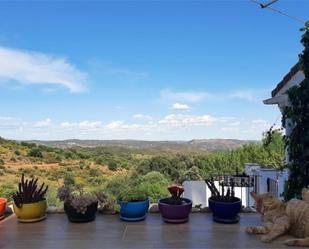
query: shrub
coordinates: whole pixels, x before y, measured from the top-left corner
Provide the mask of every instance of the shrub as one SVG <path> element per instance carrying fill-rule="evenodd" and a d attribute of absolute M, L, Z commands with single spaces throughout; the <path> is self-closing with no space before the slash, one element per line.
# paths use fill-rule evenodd
<path fill-rule="evenodd" d="M 143 182 L 147 182 L 152 184 L 156 184 L 157 183 L 161 185 L 163 185 L 167 187 L 169 182 L 168 183 L 168 179 L 161 173 L 157 171 L 152 171 L 143 176 L 142 175 L 141 181 Z"/>
<path fill-rule="evenodd" d="M 16 190 L 14 185 L 10 184 L 6 184 L 4 185 L 0 185 L 0 196 L 7 199 L 8 201 L 9 202 L 13 200 L 13 198 L 12 197 Z"/>
<path fill-rule="evenodd" d="M 4 160 L 0 158 L 0 166 L 4 166 L 5 163 Z"/>
<path fill-rule="evenodd" d="M 18 156 L 21 155 L 21 154 L 19 150 L 15 150 L 14 153 L 16 153 L 14 154 Z"/>
<path fill-rule="evenodd" d="M 61 162 L 61 158 L 59 154 L 58 156 L 58 154 L 54 152 L 49 152 L 51 153 L 45 154 L 44 158 L 44 162 L 47 163 L 51 164 L 52 163 L 57 163 Z"/>
<path fill-rule="evenodd" d="M 130 177 L 127 175 L 122 175 L 120 176 L 115 176 L 109 179 L 109 180 L 107 183 L 106 188 L 109 193 L 115 197 L 119 196 L 121 191 L 127 187 L 128 186 L 129 186 Z"/>
<path fill-rule="evenodd" d="M 101 172 L 99 168 L 90 168 L 89 173 L 90 176 L 94 177 L 102 174 L 101 173 Z"/>
<path fill-rule="evenodd" d="M 102 157 L 98 157 L 95 159 L 95 163 L 99 165 L 104 165 L 104 158 Z"/>
<path fill-rule="evenodd" d="M 21 145 L 27 147 L 31 149 L 32 148 L 36 147 L 36 144 L 34 143 L 21 142 Z"/>
<path fill-rule="evenodd" d="M 197 181 L 202 180 L 201 171 L 197 166 L 194 166 L 190 168 L 190 169 L 183 172 L 182 173 L 180 178 L 181 180 L 181 182 L 188 181 Z"/>
<path fill-rule="evenodd" d="M 74 156 L 74 154 L 70 151 L 65 151 L 64 154 L 65 159 L 72 159 Z"/>
<path fill-rule="evenodd" d="M 27 155 L 32 157 L 43 158 L 43 155 L 40 149 L 36 147 L 34 147 L 30 149 Z"/>
<path fill-rule="evenodd" d="M 113 161 L 112 161 L 108 163 L 108 169 L 112 171 L 118 170 L 117 169 L 117 164 Z"/>
<path fill-rule="evenodd" d="M 168 192 L 167 188 L 169 183 L 167 178 L 162 174 L 158 172 L 154 171 L 152 171 L 147 174 L 141 178 L 141 187 L 147 194 L 151 202 L 157 202 L 159 198 L 167 197 L 168 196 Z"/>

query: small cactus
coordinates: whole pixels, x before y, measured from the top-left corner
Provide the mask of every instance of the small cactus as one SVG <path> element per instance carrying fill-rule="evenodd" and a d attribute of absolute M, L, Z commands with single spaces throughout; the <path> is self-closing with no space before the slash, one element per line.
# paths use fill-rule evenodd
<path fill-rule="evenodd" d="M 46 187 L 44 182 L 39 188 L 38 185 L 38 178 L 33 178 L 30 180 L 25 180 L 24 175 L 24 173 L 21 178 L 21 180 L 18 185 L 18 191 L 13 195 L 13 199 L 15 203 L 15 205 L 19 208 L 21 208 L 23 204 L 26 204 L 39 202 L 45 200 L 45 195 L 48 189 L 48 185 Z"/>

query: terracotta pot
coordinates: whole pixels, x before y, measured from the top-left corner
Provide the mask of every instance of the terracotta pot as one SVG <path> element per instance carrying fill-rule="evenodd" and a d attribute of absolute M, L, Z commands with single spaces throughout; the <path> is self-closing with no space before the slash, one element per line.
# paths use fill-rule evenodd
<path fill-rule="evenodd" d="M 0 220 L 4 219 L 4 215 L 6 208 L 7 200 L 4 198 L 0 198 Z"/>

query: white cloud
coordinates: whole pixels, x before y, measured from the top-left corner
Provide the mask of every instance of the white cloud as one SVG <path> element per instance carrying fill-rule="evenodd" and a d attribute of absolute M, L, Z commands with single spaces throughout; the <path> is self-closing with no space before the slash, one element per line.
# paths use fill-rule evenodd
<path fill-rule="evenodd" d="M 188 105 L 179 103 L 174 103 L 176 104 L 173 104 L 172 108 L 175 110 L 186 111 L 190 110 L 190 107 Z"/>
<path fill-rule="evenodd" d="M 35 127 L 42 128 L 50 126 L 52 121 L 50 118 L 47 118 L 47 119 L 40 121 L 34 124 Z"/>
<path fill-rule="evenodd" d="M 256 100 L 256 93 L 254 91 L 250 90 L 239 90 L 232 92 L 229 96 L 230 98 L 234 98 L 243 99 L 248 101 L 252 101 Z"/>
<path fill-rule="evenodd" d="M 97 129 L 101 127 L 102 126 L 102 122 L 100 121 L 92 121 L 85 120 L 87 121 L 84 121 L 77 123 L 64 122 L 59 125 L 63 128 L 70 129 L 76 128 L 87 129 Z"/>
<path fill-rule="evenodd" d="M 122 128 L 124 124 L 123 121 L 114 121 L 106 125 L 107 128 L 112 129 L 117 129 Z"/>
<path fill-rule="evenodd" d="M 134 113 L 133 118 L 139 118 L 137 119 L 142 118 L 145 116 L 142 114 L 135 114 Z"/>
<path fill-rule="evenodd" d="M 198 102 L 210 97 L 212 96 L 209 93 L 205 92 L 190 91 L 184 92 L 176 92 L 172 91 L 169 89 L 165 89 L 160 91 L 160 95 L 161 99 L 166 100 L 178 101 L 193 102 Z"/>
<path fill-rule="evenodd" d="M 139 114 L 134 114 L 132 117 L 136 119 L 152 119 L 152 117 L 151 116 L 138 113 Z"/>
<path fill-rule="evenodd" d="M 64 58 L 57 58 L 43 53 L 0 47 L 0 80 L 9 81 L 14 81 L 26 85 L 36 84 L 59 85 L 66 88 L 71 92 L 81 92 L 85 90 L 85 86 L 86 74 L 77 69 Z"/>
<path fill-rule="evenodd" d="M 208 115 L 203 115 L 199 116 L 193 115 L 175 114 L 171 114 L 158 121 L 158 124 L 165 125 L 174 126 L 172 127 L 194 126 L 209 126 L 213 124 L 216 120 L 217 119 L 213 117 Z"/>
<path fill-rule="evenodd" d="M 0 117 L 0 135 L 7 138 L 22 139 L 66 139 L 70 138 L 89 139 L 121 139 L 176 140 L 188 140 L 196 138 L 227 138 L 250 139 L 257 139 L 261 138 L 261 134 L 271 126 L 268 121 L 261 119 L 250 120 L 242 118 L 232 117 L 216 117 L 209 115 L 196 115 L 185 113 L 170 114 L 158 119 L 144 120 L 140 123 L 131 123 L 120 120 L 115 120 L 109 123 L 104 124 L 100 121 L 93 121 L 87 120 L 79 122 L 74 122 L 66 121 L 61 123 L 57 123 L 49 118 L 35 122 L 27 122 L 20 119 L 8 117 Z"/>
<path fill-rule="evenodd" d="M 15 118 L 9 117 L 5 117 L 1 116 L 3 117 L 0 116 L 0 121 L 5 121 L 12 120 Z"/>

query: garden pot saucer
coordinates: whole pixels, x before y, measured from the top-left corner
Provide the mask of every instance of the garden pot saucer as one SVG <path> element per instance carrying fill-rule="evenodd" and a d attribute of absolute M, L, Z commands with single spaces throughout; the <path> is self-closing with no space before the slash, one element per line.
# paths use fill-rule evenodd
<path fill-rule="evenodd" d="M 135 221 L 141 221 L 145 219 L 147 215 L 146 213 L 144 216 L 140 217 L 136 217 L 132 218 L 124 217 L 120 215 L 120 219 L 124 221 L 134 222 Z"/>
<path fill-rule="evenodd" d="M 91 222 L 95 220 L 95 215 L 94 217 L 86 218 L 78 218 L 68 217 L 69 221 L 73 223 L 86 223 Z"/>
<path fill-rule="evenodd" d="M 31 219 L 23 219 L 17 218 L 18 221 L 22 223 L 32 223 L 41 221 L 45 219 L 46 219 L 47 215 L 45 215 L 39 218 Z"/>
<path fill-rule="evenodd" d="M 179 219 L 170 219 L 163 217 L 162 216 L 163 221 L 167 223 L 176 224 L 184 223 L 188 222 L 189 218 Z"/>
<path fill-rule="evenodd" d="M 231 224 L 238 223 L 240 219 L 240 216 L 238 215 L 234 217 L 236 218 L 232 219 L 226 219 L 220 218 L 214 215 L 213 214 L 213 219 L 215 222 L 227 224 Z"/>

